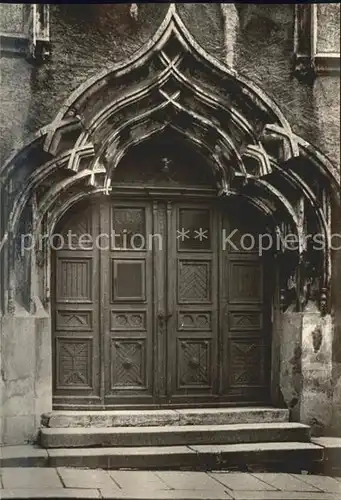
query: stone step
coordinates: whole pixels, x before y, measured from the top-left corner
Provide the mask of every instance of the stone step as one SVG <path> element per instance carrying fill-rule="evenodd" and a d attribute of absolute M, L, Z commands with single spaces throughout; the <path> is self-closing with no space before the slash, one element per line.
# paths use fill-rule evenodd
<path fill-rule="evenodd" d="M 105 447 L 114 446 L 119 447 L 168 446 L 174 446 L 204 444 L 225 444 L 280 441 L 301 441 L 305 442 L 310 440 L 310 427 L 304 424 L 284 422 L 278 423 L 237 424 L 227 425 L 214 425 L 205 426 L 201 425 L 179 426 L 131 427 L 79 428 L 42 428 L 40 434 L 40 444 L 46 448 L 64 448 L 91 447 L 98 446 Z"/>
<path fill-rule="evenodd" d="M 109 469 L 127 469 L 150 470 L 154 469 L 177 470 L 217 470 L 226 469 L 262 471 L 262 470 L 286 472 L 299 472 L 303 470 L 316 470 L 316 463 L 320 463 L 323 459 L 323 448 L 310 443 L 296 442 L 268 442 L 266 443 L 255 443 L 223 445 L 210 445 L 142 447 L 106 448 L 70 448 L 50 449 L 46 450 L 48 455 L 47 462 L 49 467 L 77 467 Z"/>
<path fill-rule="evenodd" d="M 189 409 L 143 410 L 124 410 L 102 411 L 55 411 L 43 414 L 41 422 L 44 427 L 58 428 L 62 427 L 114 427 L 119 426 L 123 427 L 138 426 L 191 425 L 220 425 L 229 424 L 285 422 L 289 420 L 289 411 L 286 409 L 280 409 L 268 407 L 239 407 L 237 408 L 211 408 Z"/>
<path fill-rule="evenodd" d="M 323 468 L 318 470 L 318 472 L 326 475 L 339 476 L 341 479 L 341 437 L 312 437 L 312 443 L 320 446 L 324 448 L 324 459 Z"/>

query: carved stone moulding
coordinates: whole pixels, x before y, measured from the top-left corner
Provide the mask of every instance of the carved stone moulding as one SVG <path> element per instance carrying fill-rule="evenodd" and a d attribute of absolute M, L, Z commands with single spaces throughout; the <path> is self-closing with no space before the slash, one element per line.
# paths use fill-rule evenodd
<path fill-rule="evenodd" d="M 21 16 L 22 20 L 20 29 L 16 29 L 12 32 L 12 27 L 9 25 L 7 31 L 0 33 L 0 46 L 2 54 L 15 55 L 23 55 L 30 61 L 34 63 L 41 63 L 47 60 L 50 54 L 50 44 L 49 29 L 50 25 L 49 16 L 49 4 L 18 4 L 16 5 L 7 5 L 7 9 L 19 8 L 21 12 Z"/>
<path fill-rule="evenodd" d="M 248 80 L 217 61 L 197 44 L 180 19 L 175 5 L 171 5 L 158 31 L 142 50 L 129 59 L 90 79 L 70 96 L 50 125 L 43 128 L 1 168 L 2 189 L 9 197 L 8 210 L 0 248 L 8 247 L 8 235 L 17 233 L 22 214 L 32 195 L 36 196 L 37 206 L 35 227 L 51 231 L 58 218 L 76 199 L 101 193 L 108 194 L 119 187 L 120 168 L 132 152 L 161 139 L 175 144 L 175 138 L 204 158 L 205 162 L 198 162 L 198 169 L 205 163 L 217 196 L 227 200 L 231 196 L 236 196 L 252 204 L 267 217 L 272 230 L 283 237 L 289 230 L 297 236 L 298 246 L 295 252 L 282 252 L 284 273 L 281 287 L 288 298 L 294 287 L 300 296 L 309 294 L 316 274 L 320 275 L 320 302 L 323 309 L 327 309 L 330 271 L 329 231 L 330 227 L 329 199 L 331 191 L 337 192 L 339 179 L 333 166 L 322 154 L 293 133 L 284 115 L 265 93 Z M 319 259 L 305 243 L 305 235 L 309 227 L 321 232 L 325 243 Z M 298 269 L 303 277 L 297 287 L 287 285 Z M 303 273 L 301 262 L 306 259 L 313 271 Z M 174 166 L 167 164 L 167 177 L 174 175 Z M 160 168 L 164 166 L 165 151 L 160 151 Z M 8 248 L 3 253 L 11 268 Z M 14 189 L 18 180 L 24 189 Z M 322 189 L 313 184 L 316 177 Z M 190 60 L 192 71 L 188 70 Z"/>
<path fill-rule="evenodd" d="M 329 18 L 327 23 L 324 14 L 319 11 L 327 6 L 312 3 L 310 4 L 295 4 L 295 33 L 294 56 L 294 72 L 299 78 L 312 83 L 317 75 L 340 75 L 340 53 L 339 44 L 337 47 L 337 37 L 336 32 L 333 40 L 328 40 L 328 47 L 321 43 L 330 38 L 328 31 L 332 32 L 330 22 L 333 16 L 337 19 L 337 5 L 326 7 L 332 9 L 328 14 Z M 334 16 L 332 11 L 335 8 Z"/>

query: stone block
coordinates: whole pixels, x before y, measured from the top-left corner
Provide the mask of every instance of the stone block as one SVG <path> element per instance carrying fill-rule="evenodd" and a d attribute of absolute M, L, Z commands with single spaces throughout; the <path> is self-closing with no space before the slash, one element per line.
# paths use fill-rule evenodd
<path fill-rule="evenodd" d="M 35 413 L 35 393 L 34 388 L 35 382 L 32 373 L 30 376 L 23 378 L 19 378 L 15 380 L 8 380 L 6 384 L 6 390 L 3 405 L 3 413 L 6 417 L 13 416 L 30 415 Z"/>
<path fill-rule="evenodd" d="M 35 328 L 34 319 L 28 315 L 25 317 L 12 317 L 8 316 L 3 318 L 2 349 L 2 368 L 6 386 L 8 381 L 29 378 L 34 378 L 36 361 Z"/>
<path fill-rule="evenodd" d="M 109 461 L 110 455 L 114 450 L 105 448 L 101 449 L 95 449 L 91 448 L 89 449 L 56 449 L 48 450 L 49 464 L 52 467 L 84 467 L 92 469 L 100 468 L 101 469 L 108 469 L 110 464 Z"/>
<path fill-rule="evenodd" d="M 289 418 L 289 413 L 287 409 L 249 407 L 251 408 L 216 408 L 169 410 L 157 410 L 123 411 L 119 410 L 109 411 L 55 411 L 42 414 L 42 424 L 46 427 L 54 428 L 81 427 L 143 427 L 181 425 L 215 425 L 269 422 L 286 422 Z"/>
<path fill-rule="evenodd" d="M 289 311 L 282 315 L 282 327 L 280 347 L 280 387 L 286 404 L 291 411 L 294 420 L 299 421 L 300 396 L 302 381 L 301 356 L 301 340 L 302 314 Z"/>
<path fill-rule="evenodd" d="M 179 420 L 179 416 L 177 412 L 173 410 L 155 410 L 125 411 L 117 410 L 115 411 L 66 411 L 68 412 L 56 411 L 43 415 L 44 425 L 55 428 L 62 427 L 122 427 L 120 426 L 129 427 L 160 426 L 178 424 Z"/>
<path fill-rule="evenodd" d="M 309 443 L 287 442 L 277 442 L 271 443 L 265 442 L 263 443 L 245 443 L 229 445 L 198 445 L 190 446 L 191 449 L 198 453 L 198 463 L 203 467 L 208 467 L 208 463 L 211 470 L 218 469 L 225 469 L 231 467 L 240 466 L 245 467 L 246 464 L 255 465 L 259 466 L 264 464 L 267 469 L 270 464 L 278 466 L 290 472 L 294 471 L 296 472 L 302 469 L 306 469 L 310 470 L 314 463 L 322 461 L 323 455 L 323 449 L 319 446 Z"/>
<path fill-rule="evenodd" d="M 40 433 L 42 446 L 49 448 L 112 446 L 138 446 L 180 446 L 190 444 L 215 444 L 236 443 L 240 442 L 289 441 L 310 441 L 310 427 L 301 424 L 285 422 L 278 423 L 215 425 L 160 426 L 154 427 L 134 427 L 68 428 L 42 428 Z"/>
<path fill-rule="evenodd" d="M 35 415 L 21 415 L 19 416 L 14 416 L 4 417 L 3 440 L 3 445 L 17 445 L 25 443 L 32 442 L 36 437 L 37 430 L 35 423 Z"/>
<path fill-rule="evenodd" d="M 41 414 L 52 410 L 52 348 L 49 327 L 49 321 L 47 317 L 36 317 L 36 363 L 35 386 L 35 413 L 40 421 Z"/>
<path fill-rule="evenodd" d="M 332 418 L 332 401 L 330 395 L 323 392 L 305 389 L 302 394 L 301 405 L 301 421 L 311 425 L 313 435 L 319 436 L 324 433 L 324 429 L 330 426 Z"/>
<path fill-rule="evenodd" d="M 264 408 L 254 408 L 232 408 L 226 409 L 216 408 L 194 409 L 183 409 L 177 410 L 179 417 L 179 425 L 220 425 L 235 424 L 283 422 L 287 421 L 289 417 L 289 413 L 287 409 Z"/>
<path fill-rule="evenodd" d="M 183 467 L 196 468 L 200 462 L 196 452 L 185 446 L 162 446 L 158 447 L 148 446 L 150 447 L 132 448 L 110 448 L 107 450 L 112 450 L 109 456 L 109 469 L 116 469 L 179 469 L 179 467 Z"/>

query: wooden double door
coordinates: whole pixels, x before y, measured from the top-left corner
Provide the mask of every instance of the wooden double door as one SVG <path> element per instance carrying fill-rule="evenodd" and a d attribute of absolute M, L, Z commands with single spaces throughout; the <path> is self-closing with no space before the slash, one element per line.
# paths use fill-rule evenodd
<path fill-rule="evenodd" d="M 74 207 L 59 224 L 57 242 L 54 246 L 52 287 L 54 392 L 53 403 L 55 408 L 81 408 L 170 406 L 269 403 L 270 321 L 270 307 L 267 266 L 255 247 L 247 251 L 240 245 L 243 224 L 235 228 L 236 213 L 230 213 L 214 201 L 127 200 L 106 198 Z"/>

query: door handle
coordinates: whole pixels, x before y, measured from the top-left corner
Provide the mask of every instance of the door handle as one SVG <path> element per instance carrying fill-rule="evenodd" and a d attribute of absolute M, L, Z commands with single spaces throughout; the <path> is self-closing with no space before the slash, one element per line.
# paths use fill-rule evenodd
<path fill-rule="evenodd" d="M 167 324 L 169 319 L 172 317 L 172 313 L 167 314 L 159 313 L 157 316 L 161 327 L 165 326 L 165 324 Z"/>

